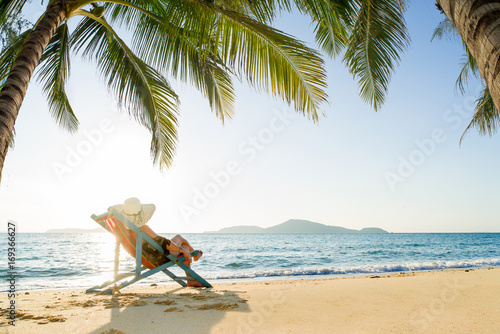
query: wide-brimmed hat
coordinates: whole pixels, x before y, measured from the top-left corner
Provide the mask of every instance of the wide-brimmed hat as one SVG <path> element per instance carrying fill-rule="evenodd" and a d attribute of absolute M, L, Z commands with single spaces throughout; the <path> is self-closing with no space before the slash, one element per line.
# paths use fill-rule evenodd
<path fill-rule="evenodd" d="M 117 210 L 138 227 L 141 227 L 147 223 L 151 218 L 154 213 L 156 208 L 154 204 L 141 204 L 140 200 L 134 197 L 124 200 L 124 204 L 120 204 L 112 206 L 113 208 Z"/>

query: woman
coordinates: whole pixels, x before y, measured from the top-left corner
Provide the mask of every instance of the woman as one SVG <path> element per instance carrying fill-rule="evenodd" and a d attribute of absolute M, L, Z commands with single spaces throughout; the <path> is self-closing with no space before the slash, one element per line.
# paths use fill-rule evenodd
<path fill-rule="evenodd" d="M 176 257 L 184 255 L 186 259 L 184 262 L 189 268 L 193 260 L 197 262 L 203 254 L 199 249 L 197 255 L 193 258 L 190 253 L 194 250 L 187 240 L 179 235 L 174 236 L 170 240 L 158 235 L 146 224 L 151 218 L 156 208 L 154 204 L 141 204 L 139 199 L 134 197 L 126 200 L 123 205 L 118 205 L 112 206 L 125 216 L 129 220 L 160 245 L 166 254 L 164 255 L 144 240 L 143 243 L 143 254 L 149 262 L 156 266 L 162 265 L 170 260 L 166 257 L 169 253 Z M 190 287 L 203 287 L 202 284 L 195 280 L 188 280 L 187 285 Z M 187 277 L 190 275 L 186 273 Z"/>

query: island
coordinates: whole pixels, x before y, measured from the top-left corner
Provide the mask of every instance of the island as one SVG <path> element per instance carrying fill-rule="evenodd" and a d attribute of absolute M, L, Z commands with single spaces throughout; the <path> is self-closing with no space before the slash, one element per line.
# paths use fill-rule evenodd
<path fill-rule="evenodd" d="M 296 219 L 291 219 L 283 223 L 271 227 L 265 228 L 254 226 L 236 226 L 224 228 L 217 231 L 207 231 L 203 233 L 389 233 L 381 228 L 373 227 L 369 227 L 358 230 L 345 228 L 343 227 L 327 225 L 306 220 Z"/>

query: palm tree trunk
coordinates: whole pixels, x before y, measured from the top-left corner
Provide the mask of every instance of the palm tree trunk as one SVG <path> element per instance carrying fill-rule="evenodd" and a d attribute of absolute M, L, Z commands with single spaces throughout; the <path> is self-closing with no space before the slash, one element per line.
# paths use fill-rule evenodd
<path fill-rule="evenodd" d="M 500 84 L 499 80 L 500 64 L 500 3 L 496 0 L 436 0 L 453 23 L 470 50 L 476 62 L 482 76 L 485 80 L 497 109 L 500 110 Z"/>
<path fill-rule="evenodd" d="M 47 46 L 55 31 L 65 17 L 65 10 L 61 0 L 53 3 L 49 4 L 43 17 L 28 38 L 19 55 L 13 64 L 11 71 L 0 93 L 0 181 L 6 155 L 9 147 L 9 143 L 17 116 L 28 87 L 30 80 L 35 69 L 46 46 Z"/>

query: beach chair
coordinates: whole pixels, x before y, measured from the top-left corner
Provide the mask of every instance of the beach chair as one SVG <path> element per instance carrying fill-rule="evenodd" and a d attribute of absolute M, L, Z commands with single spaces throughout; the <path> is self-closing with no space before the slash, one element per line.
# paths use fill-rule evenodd
<path fill-rule="evenodd" d="M 157 273 L 162 272 L 184 287 L 187 286 L 186 281 L 191 280 L 196 280 L 209 289 L 211 285 L 194 271 L 183 263 L 185 257 L 176 257 L 168 253 L 167 258 L 171 261 L 157 267 L 149 262 L 142 254 L 142 244 L 144 239 L 159 251 L 164 254 L 163 249 L 150 237 L 137 227 L 118 211 L 110 206 L 107 213 L 97 216 L 92 214 L 91 218 L 116 237 L 114 272 L 114 279 L 93 287 L 86 290 L 87 293 L 97 292 L 103 294 L 111 294 L 117 292 L 121 289 Z M 118 273 L 119 269 L 119 258 L 120 244 L 130 255 L 136 259 L 135 270 L 125 273 Z M 177 276 L 166 268 L 177 266 L 190 275 L 186 277 Z M 190 253 L 193 257 L 199 253 L 196 250 Z M 128 281 L 122 281 L 132 276 L 134 277 Z"/>

